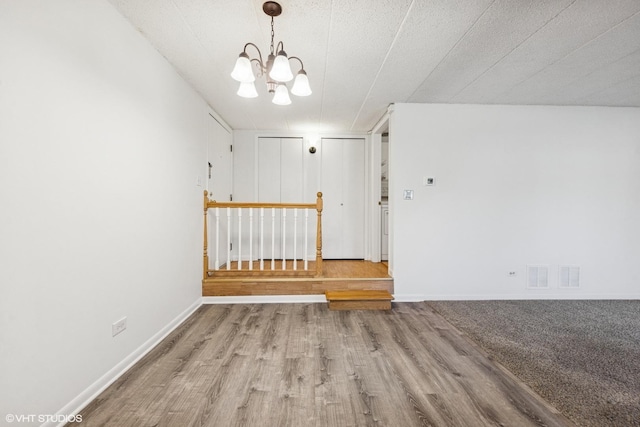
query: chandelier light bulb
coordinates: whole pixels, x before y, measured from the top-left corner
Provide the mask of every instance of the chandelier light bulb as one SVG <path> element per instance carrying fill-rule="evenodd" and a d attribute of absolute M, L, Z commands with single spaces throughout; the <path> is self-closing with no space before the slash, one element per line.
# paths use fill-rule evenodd
<path fill-rule="evenodd" d="M 291 101 L 286 85 L 281 83 L 277 86 L 272 102 L 277 105 L 287 105 L 291 104 Z"/>
<path fill-rule="evenodd" d="M 282 49 L 277 55 L 273 64 L 273 66 L 269 74 L 271 78 L 279 82 L 287 82 L 293 79 L 293 75 L 291 69 L 286 53 Z"/>
<path fill-rule="evenodd" d="M 233 79 L 242 83 L 247 83 L 255 81 L 255 76 L 252 69 L 250 60 L 248 55 L 243 51 L 239 56 L 237 60 L 234 68 L 231 74 L 231 76 Z"/>
<path fill-rule="evenodd" d="M 291 93 L 297 96 L 308 96 L 312 94 L 312 91 L 310 87 L 308 78 L 306 73 L 304 70 L 300 70 L 297 75 L 294 82 L 293 86 L 291 90 Z"/>
<path fill-rule="evenodd" d="M 241 82 L 241 83 L 237 92 L 237 96 L 238 95 L 245 98 L 253 98 L 258 97 L 258 93 L 255 87 L 255 86 L 254 82 Z"/>

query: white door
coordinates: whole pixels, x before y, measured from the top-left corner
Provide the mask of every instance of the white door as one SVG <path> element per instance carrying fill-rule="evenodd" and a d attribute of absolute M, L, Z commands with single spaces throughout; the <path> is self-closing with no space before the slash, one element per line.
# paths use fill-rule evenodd
<path fill-rule="evenodd" d="M 301 203 L 304 199 L 303 189 L 304 185 L 303 158 L 303 138 L 261 138 L 258 141 L 258 202 L 291 203 Z"/>
<path fill-rule="evenodd" d="M 209 197 L 218 201 L 229 201 L 232 190 L 233 162 L 231 149 L 232 143 L 232 138 L 231 133 L 218 123 L 216 119 L 209 115 L 208 122 L 207 153 L 208 168 L 207 185 Z"/>
<path fill-rule="evenodd" d="M 302 138 L 258 138 L 258 201 L 265 203 L 300 203 L 305 200 L 304 193 L 303 142 Z M 272 209 L 265 209 L 264 236 L 264 256 L 268 259 L 274 256 L 276 260 L 282 258 L 282 247 L 285 246 L 286 258 L 291 259 L 293 255 L 294 217 L 294 212 L 290 210 L 287 211 L 285 234 L 287 241 L 284 245 L 281 232 L 283 219 L 279 209 L 275 211 L 275 218 L 272 219 Z M 299 210 L 298 215 L 296 258 L 300 258 L 303 253 L 302 243 L 303 239 L 303 212 Z"/>
<path fill-rule="evenodd" d="M 382 261 L 388 261 L 389 231 L 389 210 L 388 205 L 381 206 L 381 249 L 380 249 Z"/>
<path fill-rule="evenodd" d="M 258 202 L 269 203 L 275 203 L 280 202 L 280 171 L 281 165 L 280 160 L 281 156 L 280 149 L 280 138 L 259 138 L 258 143 L 258 192 L 257 196 Z"/>
<path fill-rule="evenodd" d="M 207 144 L 207 190 L 211 199 L 218 201 L 229 201 L 232 191 L 233 162 L 231 149 L 232 141 L 231 133 L 227 130 L 210 115 L 208 121 Z M 226 264 L 226 256 L 227 240 L 228 236 L 226 226 L 219 227 L 220 234 L 216 241 L 215 230 L 215 213 L 210 209 L 208 213 L 209 249 L 210 269 L 214 269 L 214 265 L 216 258 L 216 250 L 219 264 Z M 226 217 L 221 217 L 221 221 L 226 221 Z M 217 240 L 219 247 L 214 247 Z"/>
<path fill-rule="evenodd" d="M 258 168 L 257 172 L 258 182 L 258 189 L 257 198 L 258 202 L 267 203 L 280 203 L 280 169 L 281 167 L 280 138 L 259 138 L 258 143 Z M 278 236 L 280 236 L 281 218 L 279 211 L 270 209 L 264 209 L 264 220 L 263 224 L 264 230 L 262 248 L 260 248 L 260 240 L 254 242 L 257 248 L 256 254 L 264 253 L 264 259 L 277 259 L 281 258 L 280 243 Z"/>
<path fill-rule="evenodd" d="M 321 156 L 321 190 L 323 194 L 324 206 L 322 218 L 323 234 L 323 259 L 364 259 L 365 191 L 365 150 L 364 139 L 322 139 Z"/>

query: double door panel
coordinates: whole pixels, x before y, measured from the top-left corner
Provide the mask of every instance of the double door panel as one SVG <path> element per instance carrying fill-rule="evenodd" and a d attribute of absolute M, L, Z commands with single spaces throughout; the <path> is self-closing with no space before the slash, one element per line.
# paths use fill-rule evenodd
<path fill-rule="evenodd" d="M 258 138 L 258 192 L 257 196 L 258 202 L 269 203 L 300 203 L 307 202 L 308 196 L 304 194 L 305 181 L 305 170 L 304 146 L 302 138 Z M 282 259 L 284 246 L 287 259 L 292 259 L 294 254 L 294 235 L 296 235 L 296 259 L 302 259 L 304 255 L 305 210 L 298 208 L 296 225 L 293 209 L 286 210 L 285 231 L 286 242 L 282 241 L 282 229 L 283 219 L 282 210 L 276 209 L 274 219 L 272 215 L 272 211 L 269 207 L 265 210 L 264 225 L 264 243 L 263 247 L 265 258 Z M 315 212 L 310 212 L 308 222 L 308 228 L 311 232 L 308 238 L 307 257 L 311 258 L 315 252 L 313 248 L 315 244 Z M 255 212 L 253 216 L 259 216 L 259 212 Z M 254 241 L 255 246 L 260 242 Z"/>
<path fill-rule="evenodd" d="M 309 152 L 302 138 L 259 138 L 257 153 L 257 200 L 261 202 L 300 203 L 314 203 L 316 191 L 323 191 L 324 208 L 322 217 L 323 235 L 323 258 L 328 259 L 364 259 L 365 195 L 365 139 L 322 139 L 318 152 L 314 155 Z M 282 243 L 280 239 L 282 227 L 282 217 L 280 212 L 276 213 L 274 230 L 272 234 L 271 209 L 265 211 L 264 236 L 264 248 L 265 258 L 282 259 Z M 305 212 L 299 209 L 297 231 L 297 258 L 302 259 L 304 252 Z M 308 221 L 309 235 L 306 254 L 312 260 L 315 255 L 315 237 L 316 213 L 311 210 Z M 294 220 L 292 211 L 288 211 L 286 221 L 286 258 L 291 259 L 293 255 L 293 236 Z M 271 241 L 275 235 L 273 252 Z"/>

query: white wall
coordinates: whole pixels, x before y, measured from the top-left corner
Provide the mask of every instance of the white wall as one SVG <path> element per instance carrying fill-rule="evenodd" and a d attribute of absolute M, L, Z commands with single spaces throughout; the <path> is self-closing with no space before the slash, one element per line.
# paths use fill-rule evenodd
<path fill-rule="evenodd" d="M 4 423 L 5 414 L 51 414 L 79 403 L 108 374 L 201 303 L 202 188 L 195 183 L 205 181 L 208 107 L 176 72 L 112 6 L 103 0 L 13 1 L 0 2 L 0 325 L 0 412 Z M 129 329 L 112 338 L 111 323 L 127 315 Z"/>
<path fill-rule="evenodd" d="M 390 123 L 390 207 L 392 226 L 392 265 L 397 296 L 407 299 L 542 298 L 609 298 L 640 297 L 640 144 L 640 108 L 625 108 L 396 104 Z M 525 290 L 527 264 L 544 264 L 550 267 L 550 289 Z M 581 266 L 581 287 L 577 289 L 558 289 L 558 266 L 566 264 Z M 406 189 L 415 190 L 415 200 L 402 200 L 402 191 Z M 435 176 L 436 186 L 423 186 L 423 176 Z M 510 270 L 516 272 L 515 277 L 509 277 Z"/>

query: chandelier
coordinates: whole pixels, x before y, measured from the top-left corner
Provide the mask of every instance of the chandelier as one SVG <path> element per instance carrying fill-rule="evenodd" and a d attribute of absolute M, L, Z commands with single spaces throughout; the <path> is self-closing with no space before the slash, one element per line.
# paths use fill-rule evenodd
<path fill-rule="evenodd" d="M 241 83 L 237 93 L 240 97 L 255 98 L 258 94 L 254 83 L 256 79 L 252 67 L 252 62 L 256 65 L 257 77 L 265 77 L 268 92 L 273 93 L 272 103 L 279 105 L 290 105 L 291 101 L 286 83 L 294 79 L 289 60 L 297 60 L 300 64 L 300 70 L 297 74 L 290 92 L 297 96 L 307 96 L 312 93 L 302 60 L 294 56 L 288 58 L 281 40 L 274 50 L 274 17 L 282 14 L 282 7 L 276 2 L 268 1 L 263 4 L 263 12 L 271 17 L 271 37 L 270 52 L 265 63 L 259 48 L 253 43 L 247 43 L 239 57 L 231 74 L 232 78 Z M 250 58 L 246 51 L 249 46 L 254 47 L 258 54 L 258 58 Z"/>

